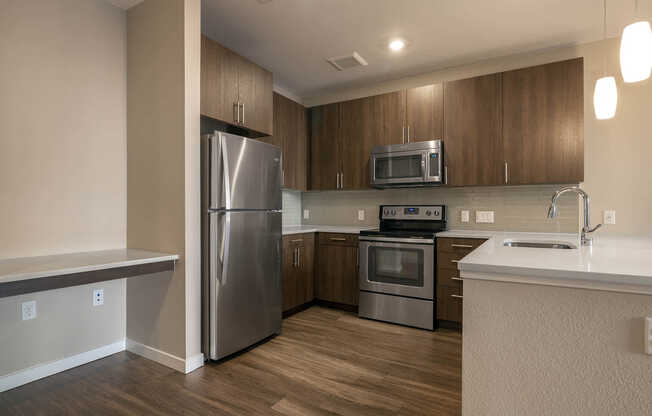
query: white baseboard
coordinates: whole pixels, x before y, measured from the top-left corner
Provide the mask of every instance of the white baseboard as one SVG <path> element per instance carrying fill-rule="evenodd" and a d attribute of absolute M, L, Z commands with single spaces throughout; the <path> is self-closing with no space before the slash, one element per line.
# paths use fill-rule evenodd
<path fill-rule="evenodd" d="M 187 359 L 186 360 L 185 372 L 186 374 L 191 372 L 203 366 L 204 364 L 205 359 L 203 353 L 201 353 Z"/>
<path fill-rule="evenodd" d="M 203 354 L 199 354 L 188 359 L 184 359 L 171 354 L 129 339 L 126 339 L 126 349 L 131 352 L 176 370 L 182 373 L 188 373 L 202 366 L 204 362 Z"/>
<path fill-rule="evenodd" d="M 37 380 L 105 357 L 125 350 L 125 339 L 111 344 L 107 345 L 69 357 L 43 364 L 40 364 L 0 377 L 0 392 L 2 392 Z"/>

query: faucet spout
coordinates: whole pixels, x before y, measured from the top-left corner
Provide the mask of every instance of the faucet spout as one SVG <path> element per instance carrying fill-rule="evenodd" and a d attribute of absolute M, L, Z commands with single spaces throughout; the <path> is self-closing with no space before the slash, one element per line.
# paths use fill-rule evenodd
<path fill-rule="evenodd" d="M 557 201 L 560 196 L 567 192 L 573 192 L 578 194 L 583 200 L 583 218 L 584 224 L 581 230 L 581 241 L 582 245 L 590 246 L 592 243 L 592 238 L 586 236 L 598 229 L 603 224 L 599 224 L 591 229 L 590 222 L 590 199 L 587 193 L 577 186 L 567 186 L 558 190 L 553 194 L 550 207 L 548 209 L 548 218 L 555 218 L 557 214 Z"/>

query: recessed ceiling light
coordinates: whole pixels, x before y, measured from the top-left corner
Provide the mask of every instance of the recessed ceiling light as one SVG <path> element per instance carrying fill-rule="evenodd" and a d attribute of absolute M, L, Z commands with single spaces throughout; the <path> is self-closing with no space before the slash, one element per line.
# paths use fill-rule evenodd
<path fill-rule="evenodd" d="M 405 42 L 403 40 L 399 39 L 395 39 L 390 42 L 388 46 L 390 50 L 394 51 L 395 52 L 399 51 L 404 48 L 405 44 Z"/>

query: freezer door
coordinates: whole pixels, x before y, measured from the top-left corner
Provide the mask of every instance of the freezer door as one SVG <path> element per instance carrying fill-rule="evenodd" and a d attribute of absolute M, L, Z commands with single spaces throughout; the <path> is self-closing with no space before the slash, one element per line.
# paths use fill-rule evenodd
<path fill-rule="evenodd" d="M 208 174 L 210 179 L 210 209 L 258 209 L 281 210 L 281 152 L 279 147 L 234 135 L 221 132 L 217 132 L 209 138 L 210 166 Z"/>
<path fill-rule="evenodd" d="M 210 358 L 216 360 L 237 352 L 271 335 L 280 333 L 282 308 L 281 269 L 281 212 L 236 211 L 223 211 L 210 214 L 210 291 Z"/>

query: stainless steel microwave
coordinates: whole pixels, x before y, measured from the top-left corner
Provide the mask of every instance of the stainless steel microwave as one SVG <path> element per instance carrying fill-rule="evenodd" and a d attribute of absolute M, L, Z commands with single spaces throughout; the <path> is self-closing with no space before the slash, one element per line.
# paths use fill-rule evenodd
<path fill-rule="evenodd" d="M 370 160 L 371 185 L 378 188 L 399 187 L 435 186 L 442 184 L 443 178 L 443 144 L 441 140 L 432 140 L 434 141 L 416 142 L 386 146 L 378 146 L 372 149 Z"/>

